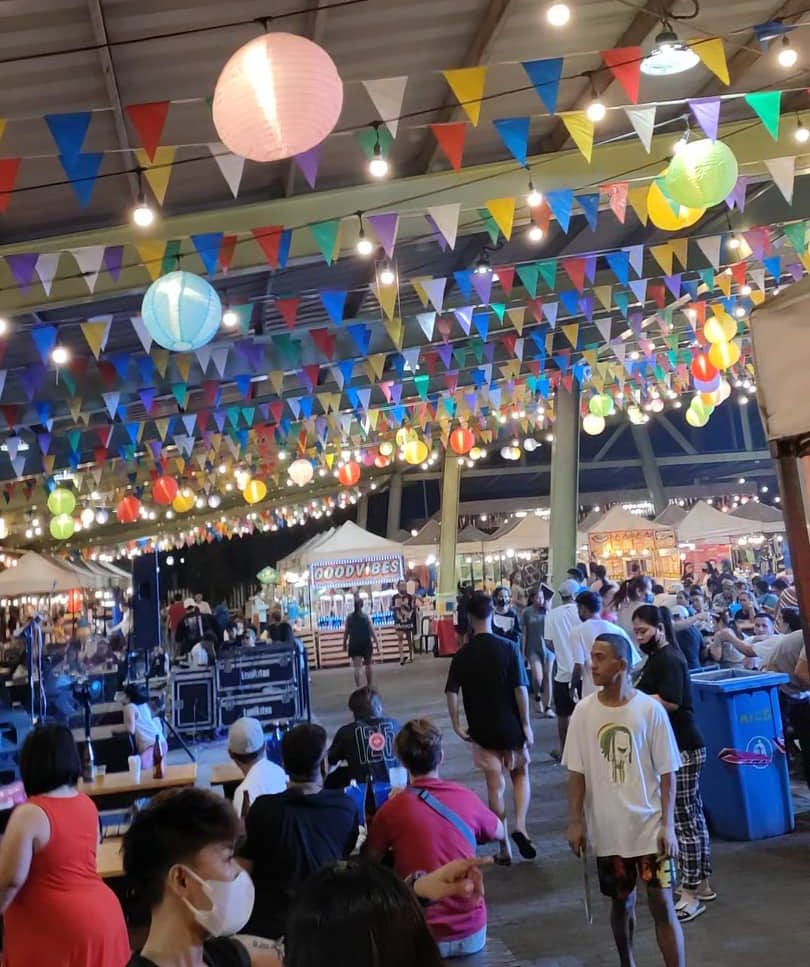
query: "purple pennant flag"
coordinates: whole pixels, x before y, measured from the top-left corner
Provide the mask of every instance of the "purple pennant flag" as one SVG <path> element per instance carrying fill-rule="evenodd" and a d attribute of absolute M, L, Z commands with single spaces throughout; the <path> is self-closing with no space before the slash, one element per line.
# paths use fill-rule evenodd
<path fill-rule="evenodd" d="M 585 264 L 585 277 L 592 283 L 594 282 L 596 270 L 597 257 L 596 253 L 589 253 L 584 256 Z"/>
<path fill-rule="evenodd" d="M 768 226 L 759 226 L 743 232 L 743 236 L 750 247 L 754 256 L 758 261 L 762 261 L 766 256 L 770 250 L 770 234 Z"/>
<path fill-rule="evenodd" d="M 389 259 L 393 257 L 399 225 L 400 217 L 398 213 L 384 213 L 380 214 L 371 214 L 365 216 L 366 221 L 371 227 Z"/>
<path fill-rule="evenodd" d="M 322 142 L 309 150 L 294 156 L 293 161 L 300 170 L 311 189 L 315 188 L 319 166 L 322 144 Z"/>
<path fill-rule="evenodd" d="M 6 261 L 18 286 L 23 292 L 27 292 L 30 288 L 34 278 L 37 262 L 39 257 L 39 253 L 19 253 L 5 256 Z"/>
<path fill-rule="evenodd" d="M 19 377 L 29 402 L 33 400 L 44 380 L 46 375 L 46 370 L 44 365 L 38 363 L 30 366 L 21 373 Z"/>
<path fill-rule="evenodd" d="M 679 299 L 681 292 L 681 274 L 677 273 L 670 276 L 664 276 L 665 285 L 672 294 L 675 299 Z"/>
<path fill-rule="evenodd" d="M 447 241 L 443 235 L 439 230 L 433 218 L 429 214 L 425 214 L 425 218 L 430 228 L 432 234 L 435 240 L 443 252 L 447 252 L 448 245 Z"/>
<path fill-rule="evenodd" d="M 579 306 L 588 322 L 592 321 L 595 302 L 594 295 L 589 294 L 582 297 L 579 301 Z"/>
<path fill-rule="evenodd" d="M 49 451 L 52 437 L 50 433 L 37 434 L 37 439 L 40 450 L 43 455 L 47 455 Z"/>
<path fill-rule="evenodd" d="M 214 420 L 220 433 L 222 433 L 224 427 L 226 416 L 223 410 L 218 410 L 214 412 Z"/>
<path fill-rule="evenodd" d="M 637 310 L 633 310 L 630 314 L 629 320 L 631 329 L 638 339 L 642 336 L 642 331 L 643 313 Z"/>
<path fill-rule="evenodd" d="M 149 442 L 150 449 L 152 450 L 153 459 L 156 461 L 159 461 L 162 455 L 162 450 L 163 448 L 162 441 L 158 440 L 153 440 Z"/>
<path fill-rule="evenodd" d="M 721 99 L 718 96 L 688 100 L 688 105 L 696 121 L 709 139 L 715 141 L 717 137 Z"/>
<path fill-rule="evenodd" d="M 106 246 L 103 257 L 103 263 L 113 281 L 118 281 L 122 269 L 123 253 L 124 250 L 122 245 Z"/>
<path fill-rule="evenodd" d="M 792 277 L 795 282 L 797 282 L 801 280 L 804 274 L 802 265 L 798 263 L 792 263 L 786 266 L 786 270 Z"/>
<path fill-rule="evenodd" d="M 472 272 L 471 279 L 472 285 L 482 304 L 489 304 L 490 300 L 492 285 L 492 272 L 488 272 L 484 273 Z"/>
<path fill-rule="evenodd" d="M 396 383 L 391 386 L 391 399 L 394 404 L 398 405 L 401 401 L 403 387 L 401 383 Z"/>
<path fill-rule="evenodd" d="M 731 211 L 735 206 L 740 212 L 744 212 L 746 200 L 746 191 L 748 183 L 748 178 L 744 175 L 740 175 L 734 187 L 725 200 L 727 206 Z"/>
<path fill-rule="evenodd" d="M 494 359 L 495 347 L 495 343 L 487 343 L 484 347 L 484 360 L 489 363 L 492 363 Z"/>
<path fill-rule="evenodd" d="M 448 343 L 443 343 L 436 346 L 436 351 L 444 364 L 446 370 L 450 365 L 452 354 L 452 346 Z"/>

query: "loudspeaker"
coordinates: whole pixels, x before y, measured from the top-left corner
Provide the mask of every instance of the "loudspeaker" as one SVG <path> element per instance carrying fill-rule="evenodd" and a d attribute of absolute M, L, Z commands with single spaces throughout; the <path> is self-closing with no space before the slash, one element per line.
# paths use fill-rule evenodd
<path fill-rule="evenodd" d="M 151 553 L 135 558 L 133 565 L 133 586 L 132 609 L 133 646 L 137 651 L 150 650 L 161 643 L 159 571 L 157 554 Z"/>

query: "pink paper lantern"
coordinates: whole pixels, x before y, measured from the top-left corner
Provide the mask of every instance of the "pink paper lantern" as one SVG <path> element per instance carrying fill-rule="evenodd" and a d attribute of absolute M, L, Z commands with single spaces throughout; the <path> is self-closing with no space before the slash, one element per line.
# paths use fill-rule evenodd
<path fill-rule="evenodd" d="M 343 101 L 343 84 L 332 59 L 320 46 L 303 37 L 286 33 L 269 33 L 256 38 L 235 52 L 222 70 L 216 85 L 212 109 L 214 125 L 221 140 L 231 152 L 258 162 L 269 162 L 286 159 L 315 147 L 331 133 L 339 118 Z"/>

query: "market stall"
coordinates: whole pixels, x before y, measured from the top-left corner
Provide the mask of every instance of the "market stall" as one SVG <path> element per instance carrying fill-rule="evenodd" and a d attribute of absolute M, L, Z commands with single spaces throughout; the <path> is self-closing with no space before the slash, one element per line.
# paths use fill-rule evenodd
<path fill-rule="evenodd" d="M 737 512 L 745 508 L 738 508 L 733 514 L 723 512 L 703 501 L 698 501 L 690 509 L 677 528 L 681 560 L 685 564 L 691 564 L 696 577 L 700 575 L 701 570 L 708 560 L 718 565 L 723 560 L 729 560 L 735 566 L 756 568 L 759 555 L 767 551 L 770 559 L 778 549 L 770 546 L 766 548 L 768 543 L 763 522 L 744 518 Z"/>
<path fill-rule="evenodd" d="M 493 566 L 493 578 L 496 583 L 515 583 L 524 588 L 535 588 L 548 576 L 549 518 L 546 513 L 533 512 L 512 518 L 504 523 L 491 537 L 486 546 L 485 563 Z"/>
<path fill-rule="evenodd" d="M 675 530 L 671 527 L 633 514 L 625 510 L 619 505 L 615 505 L 587 530 L 588 548 L 591 561 L 606 566 L 609 579 L 620 581 L 628 578 L 636 571 L 650 575 L 663 583 L 669 581 L 674 582 L 680 578 L 680 563 Z"/>

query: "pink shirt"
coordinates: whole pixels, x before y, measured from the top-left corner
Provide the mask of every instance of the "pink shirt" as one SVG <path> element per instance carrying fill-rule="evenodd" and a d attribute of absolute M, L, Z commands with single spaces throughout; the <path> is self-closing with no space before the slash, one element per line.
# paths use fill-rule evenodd
<path fill-rule="evenodd" d="M 392 850 L 395 873 L 403 878 L 417 871 L 431 872 L 450 861 L 475 855 L 473 848 L 457 828 L 408 791 L 397 794 L 384 804 L 372 821 L 369 838 L 369 847 L 377 856 Z M 414 780 L 413 787 L 426 788 L 445 806 L 450 809 L 469 826 L 479 843 L 493 840 L 498 829 L 498 817 L 471 791 L 455 782 L 425 778 Z M 453 897 L 430 905 L 425 909 L 426 919 L 436 941 L 462 939 L 476 933 L 486 925 L 486 908 L 483 900 L 474 905 L 463 897 Z"/>

